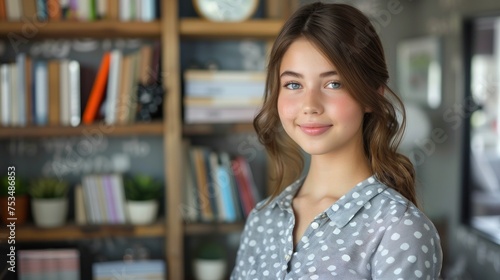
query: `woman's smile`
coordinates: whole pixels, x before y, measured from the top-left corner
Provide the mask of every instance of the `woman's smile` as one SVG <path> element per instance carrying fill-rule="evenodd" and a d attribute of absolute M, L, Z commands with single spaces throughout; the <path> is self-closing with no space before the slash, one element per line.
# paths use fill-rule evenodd
<path fill-rule="evenodd" d="M 313 136 L 318 136 L 328 131 L 333 125 L 312 124 L 304 124 L 302 125 L 298 125 L 303 132 L 308 135 Z"/>

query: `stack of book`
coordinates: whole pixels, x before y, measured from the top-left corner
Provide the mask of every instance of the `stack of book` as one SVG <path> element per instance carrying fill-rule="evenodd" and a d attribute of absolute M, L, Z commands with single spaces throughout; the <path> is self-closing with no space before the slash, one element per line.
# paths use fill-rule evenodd
<path fill-rule="evenodd" d="M 261 199 L 254 181 L 250 167 L 246 159 L 242 156 L 232 157 L 226 152 L 216 152 L 206 147 L 196 146 L 190 146 L 185 143 L 185 171 L 186 185 L 184 189 L 183 214 L 185 222 L 231 222 L 240 221 L 246 218 L 255 205 Z"/>
<path fill-rule="evenodd" d="M 82 185 L 75 186 L 75 217 L 77 224 L 125 224 L 127 221 L 127 212 L 125 206 L 125 196 L 122 176 L 118 174 L 111 174 L 107 175 L 87 175 L 82 178 Z"/>
<path fill-rule="evenodd" d="M 251 121 L 258 111 L 262 103 L 265 86 L 265 72 L 239 71 L 190 70 L 186 70 L 184 74 L 185 85 L 184 90 L 184 119 L 185 123 L 243 123 Z"/>
<path fill-rule="evenodd" d="M 42 249 L 40 250 L 18 250 L 19 262 L 18 280 L 32 280 L 53 279 L 80 280 L 80 257 L 78 249 Z"/>
<path fill-rule="evenodd" d="M 21 18 L 25 18 L 31 21 L 35 20 L 42 21 L 48 20 L 52 21 L 63 20 L 70 20 L 89 21 L 102 19 L 128 21 L 143 21 L 148 22 L 156 19 L 159 8 L 159 2 L 156 0 L 61 0 L 0 0 L 0 21 L 21 21 Z"/>

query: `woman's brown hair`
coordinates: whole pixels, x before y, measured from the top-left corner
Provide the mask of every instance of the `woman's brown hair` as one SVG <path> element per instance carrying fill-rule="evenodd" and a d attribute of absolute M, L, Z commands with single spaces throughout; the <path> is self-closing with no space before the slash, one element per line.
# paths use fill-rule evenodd
<path fill-rule="evenodd" d="M 267 72 L 266 89 L 263 107 L 254 120 L 254 126 L 261 142 L 267 149 L 272 166 L 274 186 L 269 202 L 293 181 L 299 178 L 304 166 L 304 161 L 299 146 L 283 131 L 277 110 L 277 102 L 280 82 L 279 73 L 282 58 L 290 45 L 297 39 L 301 37 L 305 38 L 315 45 L 336 67 L 343 81 L 343 85 L 363 108 L 368 108 L 370 112 L 365 114 L 363 126 L 363 137 L 364 151 L 373 172 L 379 181 L 395 189 L 416 205 L 415 175 L 413 166 L 408 158 L 398 153 L 397 149 L 403 133 L 406 119 L 404 107 L 399 97 L 388 87 L 387 82 L 389 77 L 382 44 L 374 28 L 367 17 L 354 7 L 342 4 L 327 4 L 318 2 L 301 7 L 287 20 L 275 41 L 271 51 Z M 400 108 L 402 116 L 401 126 L 397 121 L 396 108 Z"/>

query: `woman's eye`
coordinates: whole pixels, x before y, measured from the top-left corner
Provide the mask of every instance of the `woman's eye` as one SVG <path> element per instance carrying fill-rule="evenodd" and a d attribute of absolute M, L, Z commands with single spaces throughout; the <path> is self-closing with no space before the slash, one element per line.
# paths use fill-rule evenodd
<path fill-rule="evenodd" d="M 338 82 L 332 82 L 328 83 L 327 87 L 333 89 L 337 89 L 341 88 L 341 84 Z"/>
<path fill-rule="evenodd" d="M 284 86 L 288 89 L 293 90 L 300 89 L 300 84 L 291 82 L 291 83 L 284 84 L 286 85 Z"/>

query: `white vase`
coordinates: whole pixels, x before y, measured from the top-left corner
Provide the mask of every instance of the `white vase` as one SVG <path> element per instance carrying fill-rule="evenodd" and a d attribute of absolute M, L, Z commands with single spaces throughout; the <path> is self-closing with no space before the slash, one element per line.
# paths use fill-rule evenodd
<path fill-rule="evenodd" d="M 126 204 L 127 205 L 128 217 L 130 223 L 132 224 L 139 225 L 150 224 L 154 222 L 156 218 L 158 210 L 158 204 L 159 204 L 157 200 L 137 201 L 133 201 L 129 200 Z"/>
<path fill-rule="evenodd" d="M 45 228 L 56 227 L 60 226 L 64 224 L 66 220 L 68 209 L 68 203 L 67 198 L 61 198 L 45 199 L 33 198 L 31 201 L 33 218 L 36 226 Z"/>
<path fill-rule="evenodd" d="M 195 277 L 196 280 L 223 280 L 226 273 L 226 260 L 216 260 L 194 259 L 193 262 Z"/>

